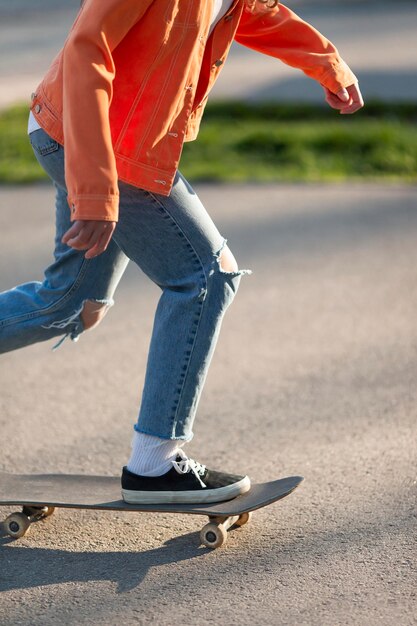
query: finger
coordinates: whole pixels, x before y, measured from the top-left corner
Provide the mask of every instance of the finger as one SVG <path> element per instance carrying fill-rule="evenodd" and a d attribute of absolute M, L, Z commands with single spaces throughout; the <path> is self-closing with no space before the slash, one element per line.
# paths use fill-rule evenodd
<path fill-rule="evenodd" d="M 344 107 L 351 102 L 349 94 L 347 94 L 348 98 L 349 99 L 345 102 L 344 102 L 339 98 L 337 94 L 332 93 L 329 89 L 325 88 L 325 95 L 326 95 L 325 99 L 331 108 L 339 110 Z"/>
<path fill-rule="evenodd" d="M 355 102 L 360 102 L 363 106 L 364 104 L 363 98 L 358 84 L 358 83 L 355 83 L 347 88 L 347 90 L 350 96 Z"/>
<path fill-rule="evenodd" d="M 112 236 L 112 231 L 105 230 L 100 237 L 93 247 L 89 248 L 85 255 L 85 259 L 90 259 L 100 255 L 106 250 L 108 246 Z"/>
<path fill-rule="evenodd" d="M 354 84 L 346 88 L 352 100 L 351 104 L 348 106 L 343 108 L 341 111 L 342 114 L 351 114 L 355 112 L 364 106 L 364 101 L 358 84 Z"/>
<path fill-rule="evenodd" d="M 345 109 L 341 109 L 340 112 L 341 115 L 353 114 L 354 113 L 363 107 L 359 105 L 353 105 Z"/>
<path fill-rule="evenodd" d="M 364 106 L 363 102 L 353 101 L 352 104 L 340 110 L 341 115 L 342 114 L 350 114 L 354 113 L 360 109 Z"/>
<path fill-rule="evenodd" d="M 346 88 L 341 88 L 336 94 L 336 98 L 337 96 L 338 100 L 344 103 L 346 103 L 350 101 L 351 97 Z"/>
<path fill-rule="evenodd" d="M 75 221 L 72 225 L 64 234 L 61 240 L 64 244 L 68 242 L 71 238 L 76 237 L 82 229 L 83 227 L 83 222 L 81 221 Z"/>
<path fill-rule="evenodd" d="M 67 245 L 75 249 L 79 250 L 88 249 L 90 246 L 90 242 L 94 234 L 94 224 L 92 223 L 86 222 L 82 228 L 76 236 L 72 238 L 67 240 Z"/>
<path fill-rule="evenodd" d="M 91 228 L 91 235 L 87 231 L 86 236 L 86 238 L 89 234 L 89 238 L 85 242 L 89 249 L 96 245 L 102 235 L 103 229 L 103 228 L 100 224 L 98 227 L 96 223 L 95 225 L 96 226 Z"/>
<path fill-rule="evenodd" d="M 97 256 L 106 250 L 112 237 L 113 232 L 115 227 L 115 223 L 104 223 L 97 238 L 94 245 L 91 245 L 92 241 L 90 241 L 90 246 L 84 258 L 93 258 Z"/>

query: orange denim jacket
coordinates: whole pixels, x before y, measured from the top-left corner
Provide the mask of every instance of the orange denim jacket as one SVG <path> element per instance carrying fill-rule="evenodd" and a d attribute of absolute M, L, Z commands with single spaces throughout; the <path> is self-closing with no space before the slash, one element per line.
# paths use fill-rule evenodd
<path fill-rule="evenodd" d="M 59 143 L 65 145 L 65 171 L 71 219 L 116 221 L 118 216 L 118 179 L 152 192 L 169 195 L 180 158 L 183 142 L 195 139 L 208 95 L 224 63 L 233 40 L 296 67 L 334 92 L 356 82 L 356 78 L 340 57 L 335 47 L 316 30 L 283 5 L 271 10 L 258 2 L 249 10 L 247 0 L 236 0 L 208 37 L 213 2 L 205 0 L 85 0 L 64 44 L 32 98 L 31 110 L 41 127 Z"/>

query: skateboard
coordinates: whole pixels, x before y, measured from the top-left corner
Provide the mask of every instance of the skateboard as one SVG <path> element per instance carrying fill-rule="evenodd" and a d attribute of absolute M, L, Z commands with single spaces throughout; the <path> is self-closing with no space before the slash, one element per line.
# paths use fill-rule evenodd
<path fill-rule="evenodd" d="M 10 537 L 17 538 L 24 536 L 33 522 L 46 518 L 53 514 L 56 507 L 80 509 L 109 510 L 141 512 L 157 512 L 200 515 L 207 516 L 209 521 L 200 532 L 201 543 L 208 548 L 218 548 L 226 542 L 228 528 L 242 526 L 248 522 L 253 511 L 269 505 L 289 495 L 304 479 L 299 476 L 288 477 L 268 482 L 252 485 L 250 491 L 231 500 L 216 503 L 180 504 L 127 504 L 120 497 L 120 477 L 58 474 L 26 475 L 0 473 L 0 506 L 19 505 L 23 507 L 21 512 L 14 512 L 3 521 L 3 528 Z"/>

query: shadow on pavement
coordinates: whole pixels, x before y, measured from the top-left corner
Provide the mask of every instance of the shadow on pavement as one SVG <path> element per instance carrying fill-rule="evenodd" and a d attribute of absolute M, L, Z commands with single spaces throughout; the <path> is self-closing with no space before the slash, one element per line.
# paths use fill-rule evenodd
<path fill-rule="evenodd" d="M 81 552 L 62 550 L 43 549 L 11 546 L 15 541 L 2 533 L 0 541 L 0 551 L 3 563 L 8 562 L 8 568 L 3 566 L 0 575 L 0 591 L 6 591 L 74 582 L 84 582 L 104 580 L 116 583 L 118 593 L 127 592 L 139 586 L 151 568 L 193 559 L 207 554 L 207 548 L 198 547 L 198 533 L 193 532 L 167 541 L 161 546 L 144 552 Z"/>
<path fill-rule="evenodd" d="M 151 569 L 170 564 L 177 564 L 184 561 L 190 562 L 199 557 L 209 557 L 214 553 L 198 546 L 198 534 L 193 532 L 166 541 L 162 546 L 141 552 L 91 552 L 11 546 L 12 540 L 3 536 L 0 540 L 0 548 L 3 565 L 0 575 L 0 591 L 6 591 L 77 582 L 86 583 L 92 581 L 109 581 L 117 584 L 117 593 L 125 593 L 139 587 Z M 274 562 L 274 567 L 288 575 L 297 571 L 301 563 L 340 556 L 349 553 L 373 551 L 378 543 L 385 545 L 390 538 L 396 538 L 398 534 L 409 535 L 415 526 L 415 513 L 411 500 L 407 503 L 403 502 L 399 511 L 393 502 L 393 509 L 388 508 L 384 514 L 376 507 L 370 515 L 365 514 L 357 515 L 354 522 L 345 517 L 336 528 L 328 529 L 322 527 L 312 532 L 308 530 L 304 536 L 297 528 L 297 534 L 289 534 L 284 531 L 282 535 L 264 538 L 261 527 L 254 526 L 240 536 L 236 546 L 215 551 L 216 560 L 207 560 L 204 567 L 216 569 L 216 578 L 220 580 L 224 576 L 239 577 L 239 573 L 248 569 L 255 554 L 257 559 L 261 557 L 265 566 Z M 194 567 L 189 570 L 192 577 L 195 572 Z"/>

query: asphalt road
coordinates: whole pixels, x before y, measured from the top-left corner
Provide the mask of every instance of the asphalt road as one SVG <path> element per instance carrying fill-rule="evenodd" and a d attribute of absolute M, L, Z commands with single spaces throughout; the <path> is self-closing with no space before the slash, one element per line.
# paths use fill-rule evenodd
<path fill-rule="evenodd" d="M 340 185 L 336 186 L 198 186 L 199 193 L 226 237 L 240 264 L 253 270 L 253 276 L 244 276 L 238 296 L 226 318 L 200 409 L 190 453 L 209 465 L 231 471 L 247 471 L 255 482 L 285 475 L 302 474 L 307 479 L 292 496 L 256 513 L 250 525 L 231 533 L 227 546 L 212 553 L 198 546 L 199 517 L 62 511 L 33 527 L 27 537 L 15 542 L 0 536 L 0 624 L 34 626 L 43 624 L 88 625 L 148 624 L 237 625 L 415 625 L 417 610 L 416 585 L 417 449 L 416 434 L 417 278 L 417 220 L 415 187 Z M 157 291 L 134 266 L 129 268 L 119 288 L 116 304 L 100 327 L 52 354 L 47 343 L 0 357 L 0 470 L 14 472 L 69 472 L 118 474 L 127 456 L 142 380 Z M 52 201 L 51 188 L 42 185 L 25 189 L 0 189 L 0 290 L 39 276 L 50 257 Z"/>
<path fill-rule="evenodd" d="M 366 99 L 377 98 L 385 100 L 415 100 L 417 96 L 417 47 L 415 33 L 417 18 L 417 6 L 415 2 L 358 1 L 308 2 L 296 0 L 286 3 L 314 25 L 337 45 L 341 53 L 357 75 Z M 28 101 L 30 94 L 37 86 L 55 54 L 61 47 L 79 6 L 79 0 L 14 0 L 0 0 L 0 108 L 19 100 Z M 235 45 L 212 94 L 213 98 L 241 98 L 249 100 L 275 99 L 291 101 L 307 101 L 318 102 L 323 100 L 321 87 L 301 73 L 273 59 Z"/>

